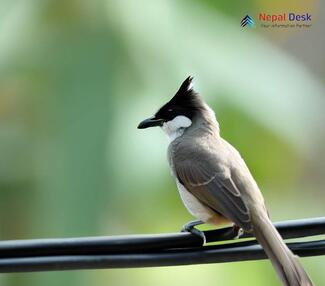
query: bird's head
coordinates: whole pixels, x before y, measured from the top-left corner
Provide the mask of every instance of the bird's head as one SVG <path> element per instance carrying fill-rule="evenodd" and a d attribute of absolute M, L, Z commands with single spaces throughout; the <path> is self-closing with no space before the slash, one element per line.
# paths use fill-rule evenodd
<path fill-rule="evenodd" d="M 190 77 L 186 78 L 173 98 L 164 105 L 151 117 L 142 121 L 138 126 L 139 129 L 158 126 L 162 127 L 165 132 L 170 136 L 174 136 L 185 129 L 191 126 L 193 120 L 196 115 L 201 112 L 205 109 L 205 105 L 202 99 L 193 89 L 193 82 L 192 84 L 193 77 L 189 76 Z"/>

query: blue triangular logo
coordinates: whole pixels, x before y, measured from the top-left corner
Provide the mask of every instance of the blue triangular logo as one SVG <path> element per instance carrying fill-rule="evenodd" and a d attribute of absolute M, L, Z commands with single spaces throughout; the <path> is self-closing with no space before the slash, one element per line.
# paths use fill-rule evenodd
<path fill-rule="evenodd" d="M 244 27 L 248 25 L 248 26 L 253 27 L 255 26 L 255 23 L 252 17 L 248 15 L 246 15 L 241 21 L 241 26 Z"/>

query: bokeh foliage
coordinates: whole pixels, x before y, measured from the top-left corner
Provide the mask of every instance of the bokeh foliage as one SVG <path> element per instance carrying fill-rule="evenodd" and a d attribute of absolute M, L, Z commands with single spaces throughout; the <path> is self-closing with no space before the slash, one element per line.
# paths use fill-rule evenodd
<path fill-rule="evenodd" d="M 182 224 L 191 218 L 181 203 L 167 165 L 166 154 L 167 141 L 160 130 L 139 131 L 135 128 L 139 121 L 152 113 L 173 95 L 181 81 L 190 73 L 197 79 L 197 87 L 216 112 L 221 125 L 222 135 L 241 151 L 264 193 L 273 218 L 280 220 L 324 215 L 324 137 L 322 108 L 324 83 L 320 76 L 285 49 L 284 42 L 304 41 L 297 32 L 278 36 L 266 34 L 259 30 L 243 30 L 239 27 L 240 17 L 247 13 L 257 13 L 262 5 L 253 0 L 243 4 L 227 1 L 110 1 L 1 0 L 0 39 L 0 239 L 11 239 L 166 232 L 179 230 Z M 278 285 L 271 264 L 265 261 L 203 266 L 128 270 L 88 271 L 0 275 L 0 286 L 31 285 L 129 285 L 168 285 L 177 283 L 235 285 Z M 318 286 L 325 282 L 325 277 L 320 270 L 325 258 L 308 258 L 303 261 Z M 318 54 L 319 62 L 324 62 L 324 54 Z"/>

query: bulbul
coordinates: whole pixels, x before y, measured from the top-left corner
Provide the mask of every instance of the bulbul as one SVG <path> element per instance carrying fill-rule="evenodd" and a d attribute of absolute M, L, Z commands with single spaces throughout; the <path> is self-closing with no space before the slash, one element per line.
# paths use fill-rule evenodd
<path fill-rule="evenodd" d="M 138 125 L 138 129 L 160 126 L 169 137 L 168 156 L 169 164 L 175 179 L 182 200 L 189 212 L 199 220 L 189 224 L 185 228 L 191 232 L 196 224 L 205 223 L 216 225 L 227 223 L 232 223 L 248 233 L 253 233 L 271 261 L 283 284 L 289 286 L 308 286 L 313 284 L 296 256 L 290 251 L 273 225 L 270 219 L 260 190 L 244 161 L 236 149 L 220 136 L 219 125 L 213 111 L 204 101 L 200 95 L 193 90 L 192 77 L 188 77 L 182 84 L 172 99 L 164 105 L 151 117 L 143 121 Z"/>

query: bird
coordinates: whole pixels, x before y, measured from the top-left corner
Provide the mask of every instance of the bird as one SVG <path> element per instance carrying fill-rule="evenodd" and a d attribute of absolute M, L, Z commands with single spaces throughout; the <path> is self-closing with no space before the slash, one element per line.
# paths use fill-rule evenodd
<path fill-rule="evenodd" d="M 253 234 L 266 253 L 284 286 L 311 286 L 313 283 L 296 255 L 291 252 L 272 223 L 261 192 L 256 182 L 241 155 L 231 144 L 221 137 L 219 125 L 214 112 L 208 105 L 200 94 L 193 89 L 193 77 L 189 76 L 183 82 L 174 96 L 151 117 L 140 122 L 137 129 L 142 129 L 159 126 L 167 135 L 169 139 L 167 155 L 172 174 L 175 178 L 177 187 L 181 198 L 186 208 L 197 220 L 190 222 L 184 226 L 183 230 L 189 231 L 204 238 L 204 233 L 194 227 L 204 223 L 218 226 L 229 223 L 233 224 L 238 231 L 238 237 L 244 232 Z"/>

